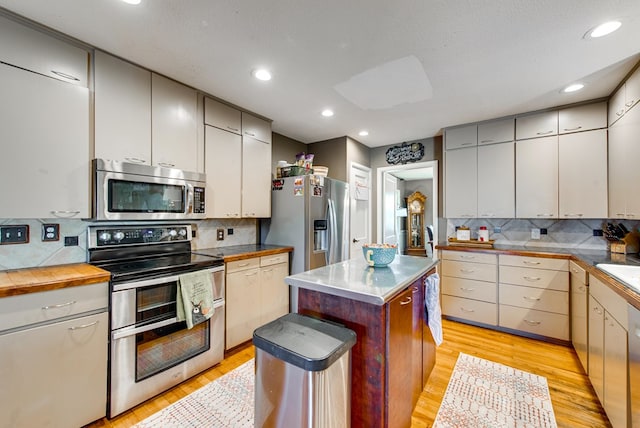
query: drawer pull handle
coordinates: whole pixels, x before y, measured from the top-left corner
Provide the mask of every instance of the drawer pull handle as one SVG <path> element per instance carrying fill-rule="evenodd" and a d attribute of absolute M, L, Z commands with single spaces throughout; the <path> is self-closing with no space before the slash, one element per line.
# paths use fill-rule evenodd
<path fill-rule="evenodd" d="M 628 107 L 630 107 L 634 105 L 635 101 L 636 100 L 632 100 L 624 104 Z"/>
<path fill-rule="evenodd" d="M 597 307 L 594 307 L 593 310 L 595 312 L 599 315 L 602 315 L 602 311 Z"/>
<path fill-rule="evenodd" d="M 522 297 L 526 300 L 535 301 L 540 301 L 540 298 L 537 298 L 524 296 Z"/>
<path fill-rule="evenodd" d="M 530 325 L 536 326 L 541 324 L 541 322 L 539 321 L 533 321 L 525 319 L 524 320 L 525 322 Z"/>
<path fill-rule="evenodd" d="M 78 326 L 69 327 L 68 330 L 72 331 L 87 328 L 98 324 L 99 321 L 94 321 L 94 322 Z"/>
<path fill-rule="evenodd" d="M 573 268 L 571 269 L 572 271 L 573 272 L 577 274 L 579 271 L 577 269 Z"/>
<path fill-rule="evenodd" d="M 524 279 L 531 282 L 538 281 L 542 278 L 538 277 L 535 277 L 525 276 L 522 278 Z"/>
<path fill-rule="evenodd" d="M 81 211 L 73 210 L 54 210 L 56 211 L 51 211 L 51 214 L 56 217 L 65 218 L 70 218 L 75 216 L 79 214 L 80 212 Z"/>
<path fill-rule="evenodd" d="M 537 262 L 525 260 L 524 259 L 523 263 L 529 265 L 539 265 L 540 263 L 541 262 Z"/>
<path fill-rule="evenodd" d="M 471 273 L 476 272 L 472 269 L 460 269 L 460 272 L 465 273 Z"/>
<path fill-rule="evenodd" d="M 415 286 L 412 290 L 412 294 L 418 293 L 420 289 L 418 289 L 420 288 L 416 286 L 416 288 Z"/>
<path fill-rule="evenodd" d="M 582 285 L 578 287 L 579 291 L 583 292 L 586 291 L 586 287 Z"/>
<path fill-rule="evenodd" d="M 55 305 L 50 305 L 42 307 L 43 310 L 55 309 L 64 307 L 72 305 L 76 303 L 76 301 L 72 301 L 64 303 Z"/>
<path fill-rule="evenodd" d="M 462 143 L 461 146 L 468 146 L 474 144 L 471 142 L 465 142 L 467 143 Z"/>
<path fill-rule="evenodd" d="M 147 161 L 144 159 L 132 157 L 125 157 L 125 160 L 132 163 L 145 164 Z"/>
<path fill-rule="evenodd" d="M 237 265 L 240 267 L 245 267 L 249 265 L 249 263 L 242 263 Z"/>
<path fill-rule="evenodd" d="M 461 292 L 462 291 L 469 292 L 475 291 L 475 289 L 471 288 L 460 287 Z"/>
<path fill-rule="evenodd" d="M 463 259 L 474 259 L 475 257 L 476 256 L 468 255 L 460 255 L 460 258 Z"/>
<path fill-rule="evenodd" d="M 540 213 L 535 215 L 538 217 L 553 217 L 554 214 L 552 213 L 548 214 Z"/>
<path fill-rule="evenodd" d="M 257 275 L 257 272 L 253 272 L 249 273 L 246 273 L 245 276 L 253 276 Z"/>
<path fill-rule="evenodd" d="M 472 313 L 476 311 L 472 309 L 465 309 L 464 307 L 460 307 L 461 311 L 469 313 Z"/>
<path fill-rule="evenodd" d="M 408 297 L 407 298 L 407 299 L 401 302 L 400 303 L 401 306 L 406 305 L 412 302 L 412 298 L 410 296 Z"/>
<path fill-rule="evenodd" d="M 175 167 L 175 164 L 167 162 L 158 162 L 157 165 L 162 167 L 171 168 Z"/>
<path fill-rule="evenodd" d="M 235 132 L 239 132 L 239 129 L 237 128 L 226 125 L 228 126 L 226 126 L 227 128 L 228 129 Z"/>
<path fill-rule="evenodd" d="M 583 126 L 576 126 L 578 127 L 570 128 L 564 128 L 564 131 L 575 131 L 583 128 L 581 127 Z"/>
<path fill-rule="evenodd" d="M 554 132 L 553 130 L 548 130 L 550 131 L 542 131 L 535 133 L 538 135 L 546 135 L 550 134 Z"/>
<path fill-rule="evenodd" d="M 494 140 L 492 139 L 488 139 L 486 140 L 481 140 L 481 143 L 487 143 L 494 142 Z"/>

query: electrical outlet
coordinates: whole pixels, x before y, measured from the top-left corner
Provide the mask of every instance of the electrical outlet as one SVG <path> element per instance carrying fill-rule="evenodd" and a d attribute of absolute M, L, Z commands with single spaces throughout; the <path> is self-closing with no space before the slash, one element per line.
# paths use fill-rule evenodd
<path fill-rule="evenodd" d="M 601 229 L 593 229 L 593 236 L 603 236 L 603 230 Z"/>
<path fill-rule="evenodd" d="M 496 226 L 496 227 L 493 228 L 493 233 L 501 233 L 501 227 Z"/>
<path fill-rule="evenodd" d="M 68 236 L 64 238 L 64 246 L 78 246 L 78 236 Z"/>
<path fill-rule="evenodd" d="M 224 229 L 220 228 L 218 229 L 217 230 L 217 240 L 219 241 L 224 240 Z"/>
<path fill-rule="evenodd" d="M 532 228 L 531 231 L 531 239 L 536 239 L 536 240 L 540 239 L 540 232 L 541 232 L 539 228 Z"/>
<path fill-rule="evenodd" d="M 42 224 L 42 235 L 41 239 L 43 242 L 50 241 L 58 241 L 60 236 L 59 235 L 59 224 Z"/>
<path fill-rule="evenodd" d="M 15 226 L 5 226 L 0 228 L 0 244 L 21 244 L 29 242 L 29 225 L 17 225 Z"/>
<path fill-rule="evenodd" d="M 543 235 L 547 235 L 547 229 L 545 228 L 541 228 L 540 230 L 540 234 Z"/>
<path fill-rule="evenodd" d="M 228 228 L 227 230 L 227 234 L 229 235 L 233 235 L 234 233 L 234 229 L 232 228 Z"/>

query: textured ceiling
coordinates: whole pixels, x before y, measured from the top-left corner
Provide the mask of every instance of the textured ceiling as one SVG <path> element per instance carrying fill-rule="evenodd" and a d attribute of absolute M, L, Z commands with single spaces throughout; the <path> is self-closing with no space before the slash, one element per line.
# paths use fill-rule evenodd
<path fill-rule="evenodd" d="M 0 6 L 106 51 L 197 88 L 236 105 L 273 120 L 273 131 L 307 143 L 348 135 L 371 148 L 438 135 L 443 127 L 541 109 L 607 96 L 637 61 L 640 48 L 640 1 L 636 0 L 350 0 L 346 1 L 262 0 L 143 0 L 141 5 L 133 6 L 114 0 L 0 0 Z M 581 38 L 588 29 L 608 19 L 621 19 L 624 27 L 607 38 L 589 40 Z M 267 83 L 254 80 L 249 73 L 260 65 L 272 69 L 273 79 Z M 575 81 L 585 82 L 585 90 L 570 95 L 558 93 L 562 87 Z M 323 118 L 319 113 L 328 106 L 336 112 L 332 118 Z M 368 129 L 369 137 L 359 137 L 360 129 Z"/>

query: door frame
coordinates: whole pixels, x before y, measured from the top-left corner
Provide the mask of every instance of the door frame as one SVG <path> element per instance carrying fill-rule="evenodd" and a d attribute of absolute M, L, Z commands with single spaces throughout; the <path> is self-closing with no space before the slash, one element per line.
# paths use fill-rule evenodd
<path fill-rule="evenodd" d="M 354 205 L 351 203 L 352 199 L 355 195 L 354 183 L 351 183 L 352 171 L 354 168 L 368 174 L 368 213 L 367 217 L 368 229 L 367 233 L 371 241 L 373 229 L 372 226 L 372 204 L 371 200 L 372 194 L 372 168 L 362 164 L 353 161 L 350 163 L 349 174 L 349 190 L 350 210 L 349 223 L 350 221 L 349 230 L 349 247 L 351 250 L 351 245 L 353 241 L 353 228 L 351 227 L 351 223 L 353 216 Z M 350 258 L 355 257 L 355 255 L 350 253 Z"/>
<path fill-rule="evenodd" d="M 433 201 L 432 206 L 432 213 L 434 233 L 433 241 L 434 249 L 438 242 L 438 182 L 438 160 L 419 162 L 415 163 L 382 167 L 377 167 L 376 200 L 376 236 L 382 236 L 382 203 L 383 195 L 382 190 L 383 184 L 382 182 L 384 173 L 393 171 L 426 168 L 433 168 L 432 191 L 432 197 Z"/>

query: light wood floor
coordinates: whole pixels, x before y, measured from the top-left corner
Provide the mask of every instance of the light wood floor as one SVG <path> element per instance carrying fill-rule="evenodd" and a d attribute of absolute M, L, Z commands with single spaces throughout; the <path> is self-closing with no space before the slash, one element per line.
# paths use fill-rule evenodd
<path fill-rule="evenodd" d="M 611 427 L 582 368 L 576 355 L 572 348 L 542 342 L 449 321 L 443 319 L 444 342 L 437 350 L 436 365 L 413 413 L 412 428 L 430 427 L 434 420 L 453 368 L 460 352 L 486 359 L 543 376 L 547 378 L 556 419 L 559 427 Z M 222 363 L 125 413 L 111 420 L 103 419 L 92 423 L 87 427 L 129 427 L 208 383 L 254 357 L 254 348 L 248 345 L 226 356 Z"/>

